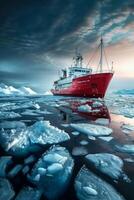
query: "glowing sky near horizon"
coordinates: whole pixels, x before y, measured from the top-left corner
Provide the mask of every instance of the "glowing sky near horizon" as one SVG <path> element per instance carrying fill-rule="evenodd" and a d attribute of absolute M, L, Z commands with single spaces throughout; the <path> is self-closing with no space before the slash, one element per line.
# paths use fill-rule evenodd
<path fill-rule="evenodd" d="M 134 8 L 134 0 L 93 0 L 95 1 L 89 0 L 38 0 L 18 0 L 1 0 L 0 3 L 0 82 L 4 82 L 5 84 L 17 86 L 29 86 L 36 90 L 43 91 L 50 89 L 54 80 L 58 78 L 58 70 L 71 64 L 75 49 L 78 48 L 85 58 L 85 64 L 87 64 L 88 60 L 97 46 L 99 42 L 101 34 L 103 35 L 104 42 L 110 66 L 112 61 L 114 61 L 115 74 L 112 82 L 110 88 L 134 88 Z M 97 58 L 93 64 L 94 66 L 97 62 Z"/>

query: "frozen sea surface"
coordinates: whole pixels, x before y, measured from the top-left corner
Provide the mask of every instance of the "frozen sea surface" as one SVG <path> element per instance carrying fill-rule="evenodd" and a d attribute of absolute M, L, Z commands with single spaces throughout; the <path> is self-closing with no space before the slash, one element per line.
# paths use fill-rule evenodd
<path fill-rule="evenodd" d="M 124 96 L 112 94 L 112 98 L 106 97 L 105 99 L 107 107 L 103 99 L 92 99 L 56 96 L 49 95 L 41 96 L 20 96 L 0 97 L 0 106 L 1 110 L 0 117 L 0 177 L 2 178 L 1 191 L 2 195 L 11 195 L 10 199 L 12 200 L 12 193 L 16 198 L 23 199 L 27 199 L 31 198 L 37 200 L 55 199 L 59 200 L 98 199 L 123 199 L 118 193 L 122 194 L 126 200 L 133 200 L 134 168 L 134 149 L 133 145 L 134 137 L 134 132 L 133 128 L 134 122 L 133 114 L 134 96 Z M 84 164 L 89 173 L 84 173 L 85 175 L 81 182 L 76 183 L 81 187 L 76 190 L 74 188 L 74 182 L 79 176 L 79 171 Z M 91 112 L 86 112 L 87 106 L 84 112 L 77 110 L 83 106 L 82 109 L 88 104 L 88 110 L 91 106 Z M 86 154 L 92 156 L 91 162 L 85 158 Z M 123 112 L 124 108 L 126 111 L 126 118 Z M 8 180 L 9 184 L 5 184 L 4 180 Z M 98 154 L 103 155 L 101 158 L 96 156 Z M 53 144 L 60 144 L 61 146 L 53 146 Z M 8 185 L 11 190 L 8 191 Z M 104 154 L 110 155 L 105 157 Z M 102 181 L 99 183 L 98 179 Z M 118 114 L 112 114 L 113 112 Z M 96 175 L 98 176 L 96 180 Z"/>

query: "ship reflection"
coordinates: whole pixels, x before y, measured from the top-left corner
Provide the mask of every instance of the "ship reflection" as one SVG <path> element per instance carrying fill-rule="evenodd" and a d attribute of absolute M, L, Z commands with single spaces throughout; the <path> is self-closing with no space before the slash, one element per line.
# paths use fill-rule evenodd
<path fill-rule="evenodd" d="M 62 103 L 58 108 L 59 111 L 62 118 L 62 121 L 65 123 L 70 123 L 74 122 L 85 121 L 86 120 L 94 122 L 95 121 L 98 119 L 107 119 L 109 122 L 109 124 L 111 120 L 108 108 L 107 107 L 103 101 L 93 100 L 69 99 L 65 101 L 67 103 L 63 104 L 63 100 Z"/>

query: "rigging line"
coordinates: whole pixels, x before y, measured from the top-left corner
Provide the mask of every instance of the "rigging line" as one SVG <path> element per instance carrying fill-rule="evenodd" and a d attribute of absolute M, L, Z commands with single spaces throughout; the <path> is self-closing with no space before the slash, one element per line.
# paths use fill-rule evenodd
<path fill-rule="evenodd" d="M 104 48 L 103 52 L 104 50 L 104 55 L 105 57 L 108 69 L 109 70 L 110 69 L 108 61 L 105 50 Z"/>
<path fill-rule="evenodd" d="M 86 66 L 87 68 L 93 59 L 94 58 L 96 57 L 96 54 L 100 46 L 100 44 L 97 49 L 96 48 L 92 55 L 87 64 Z"/>

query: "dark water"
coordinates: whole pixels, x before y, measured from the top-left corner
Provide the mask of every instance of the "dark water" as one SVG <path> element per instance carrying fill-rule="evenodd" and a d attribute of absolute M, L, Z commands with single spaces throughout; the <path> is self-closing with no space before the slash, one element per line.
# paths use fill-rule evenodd
<path fill-rule="evenodd" d="M 89 153 L 103 153 L 105 152 L 114 154 L 118 156 L 123 159 L 128 158 L 134 159 L 134 156 L 131 154 L 119 152 L 115 147 L 116 145 L 121 144 L 133 144 L 134 140 L 134 131 L 129 135 L 122 132 L 121 126 L 123 122 L 128 123 L 129 119 L 116 115 L 112 115 L 104 103 L 99 109 L 99 112 L 94 112 L 88 113 L 78 112 L 77 108 L 82 104 L 92 105 L 93 100 L 89 99 L 82 101 L 84 100 L 80 98 L 46 97 L 34 97 L 36 98 L 27 97 L 26 99 L 8 98 L 1 98 L 0 103 L 4 103 L 9 102 L 20 104 L 28 103 L 30 101 L 37 102 L 40 106 L 40 110 L 48 109 L 46 110 L 52 113 L 50 114 L 39 114 L 38 116 L 24 115 L 19 118 L 9 119 L 5 119 L 8 120 L 17 121 L 15 120 L 23 121 L 29 126 L 33 124 L 42 117 L 42 119 L 50 121 L 52 125 L 64 130 L 69 134 L 71 138 L 69 141 L 59 144 L 66 147 L 74 159 L 75 165 L 69 187 L 65 193 L 60 199 L 69 200 L 73 200 L 77 199 L 74 189 L 74 180 L 80 169 L 84 164 L 93 172 L 104 180 L 111 184 L 114 188 L 128 200 L 134 199 L 134 162 L 128 162 L 124 161 L 124 166 L 123 170 L 127 175 L 130 178 L 131 182 L 127 182 L 122 179 L 116 182 L 111 178 L 98 171 L 91 165 L 87 163 L 83 155 L 77 156 L 72 155 L 73 147 L 83 147 L 80 143 L 83 139 L 84 140 L 88 141 L 88 144 L 83 146 Z M 104 118 L 108 119 L 110 123 L 107 126 L 113 129 L 112 135 L 113 139 L 109 142 L 107 142 L 97 137 L 96 140 L 90 140 L 86 135 L 82 134 L 75 136 L 70 133 L 75 130 L 68 126 L 62 126 L 72 123 L 87 123 L 89 122 L 95 124 L 95 120 L 99 118 Z M 21 172 L 12 180 L 10 180 L 17 194 L 23 186 L 28 185 L 33 186 Z M 41 157 L 42 153 L 43 153 L 51 146 L 49 145 L 41 147 L 40 151 L 35 153 L 37 159 Z M 14 163 L 12 167 L 19 163 L 23 163 L 24 157 L 19 158 L 14 156 Z M 17 113 L 21 113 L 27 109 L 19 107 L 19 108 L 11 110 Z M 7 153 L 0 147 L 0 155 L 7 155 Z M 33 167 L 34 163 L 32 163 L 30 167 Z M 47 198 L 41 197 L 42 200 Z M 4 121 L 5 120 L 0 120 L 0 122 Z M 29 107 L 28 109 L 34 109 Z"/>

